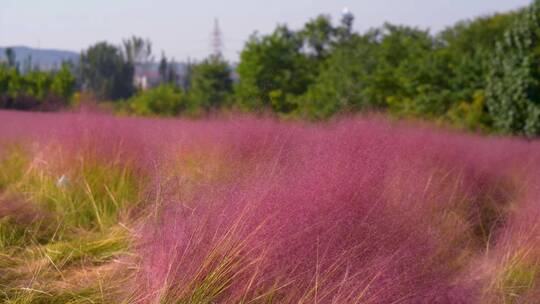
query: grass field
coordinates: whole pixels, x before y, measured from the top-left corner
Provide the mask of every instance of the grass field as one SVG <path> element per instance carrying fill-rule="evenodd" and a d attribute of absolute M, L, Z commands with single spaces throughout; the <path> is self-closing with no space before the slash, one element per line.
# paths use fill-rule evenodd
<path fill-rule="evenodd" d="M 242 116 L 197 120 L 119 118 L 101 114 L 83 113 L 47 114 L 0 111 L 0 303 L 361 303 L 540 303 L 540 143 L 510 138 L 489 138 L 438 129 L 432 126 L 388 121 L 379 117 L 358 117 L 318 124 L 312 124 Z"/>

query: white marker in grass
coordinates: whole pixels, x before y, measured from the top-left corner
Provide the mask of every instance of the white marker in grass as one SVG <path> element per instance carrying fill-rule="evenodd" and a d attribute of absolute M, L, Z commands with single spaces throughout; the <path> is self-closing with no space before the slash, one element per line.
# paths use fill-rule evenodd
<path fill-rule="evenodd" d="M 58 180 L 57 179 L 56 186 L 59 188 L 64 188 L 68 186 L 69 185 L 69 181 L 66 175 L 63 174 Z"/>

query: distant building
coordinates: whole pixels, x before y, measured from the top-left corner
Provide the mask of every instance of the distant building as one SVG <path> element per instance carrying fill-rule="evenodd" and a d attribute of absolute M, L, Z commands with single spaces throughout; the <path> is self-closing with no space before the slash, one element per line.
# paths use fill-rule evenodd
<path fill-rule="evenodd" d="M 136 87 L 141 90 L 147 90 L 157 86 L 162 82 L 161 76 L 159 72 L 159 65 L 154 62 L 149 62 L 135 65 L 134 77 L 133 82 Z M 188 64 L 184 63 L 174 63 L 170 63 L 176 75 L 176 85 L 181 85 L 188 75 Z"/>
<path fill-rule="evenodd" d="M 138 89 L 143 90 L 147 90 L 156 86 L 160 84 L 161 80 L 159 73 L 156 68 L 156 65 L 152 63 L 148 63 L 146 64 L 138 64 L 135 66 L 134 77 L 134 84 Z"/>
<path fill-rule="evenodd" d="M 146 75 L 135 75 L 134 78 L 134 86 L 139 89 L 142 90 L 147 90 L 149 87 L 148 83 L 148 79 Z"/>

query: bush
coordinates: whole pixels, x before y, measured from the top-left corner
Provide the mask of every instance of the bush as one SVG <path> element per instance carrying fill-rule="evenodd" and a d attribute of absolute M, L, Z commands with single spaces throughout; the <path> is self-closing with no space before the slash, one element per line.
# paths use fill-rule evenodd
<path fill-rule="evenodd" d="M 460 128 L 475 131 L 488 131 L 491 125 L 491 119 L 487 111 L 485 103 L 485 95 L 483 91 L 477 91 L 474 96 L 472 103 L 466 102 L 461 102 L 456 104 L 448 111 L 447 116 L 451 123 Z"/>
<path fill-rule="evenodd" d="M 142 115 L 151 115 L 174 116 L 187 108 L 187 99 L 183 91 L 180 89 L 171 85 L 161 85 L 150 90 L 141 92 L 134 97 L 128 100 L 129 107 L 135 114 Z"/>
<path fill-rule="evenodd" d="M 17 68 L 0 67 L 0 108 L 23 110 L 51 110 L 60 108 L 68 105 L 74 93 L 75 78 L 65 64 L 59 71 L 55 72 L 32 71 L 22 75 Z"/>

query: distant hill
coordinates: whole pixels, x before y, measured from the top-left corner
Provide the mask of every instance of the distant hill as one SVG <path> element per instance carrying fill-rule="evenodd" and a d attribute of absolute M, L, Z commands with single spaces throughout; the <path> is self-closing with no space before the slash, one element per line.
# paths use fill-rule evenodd
<path fill-rule="evenodd" d="M 70 51 L 49 49 L 41 49 L 22 46 L 11 47 L 14 51 L 16 56 L 16 60 L 23 69 L 30 59 L 32 66 L 37 66 L 43 70 L 51 70 L 59 67 L 63 61 L 67 61 L 78 62 L 80 54 L 78 53 Z M 0 61 L 6 60 L 5 51 L 6 47 L 0 47 Z"/>

